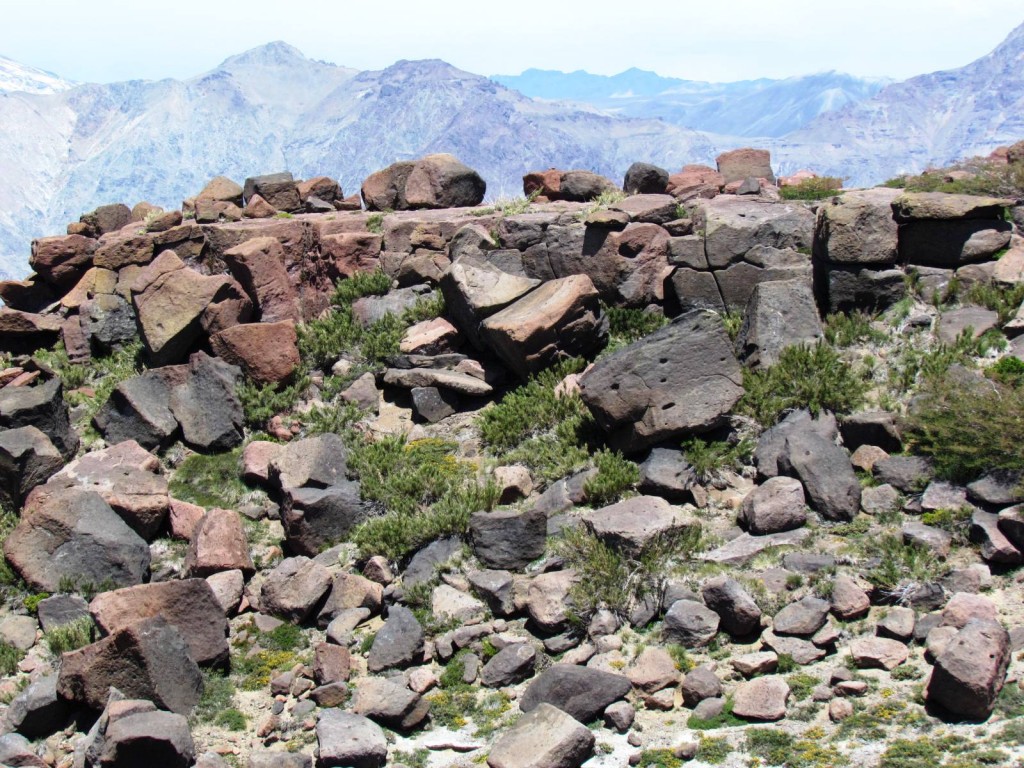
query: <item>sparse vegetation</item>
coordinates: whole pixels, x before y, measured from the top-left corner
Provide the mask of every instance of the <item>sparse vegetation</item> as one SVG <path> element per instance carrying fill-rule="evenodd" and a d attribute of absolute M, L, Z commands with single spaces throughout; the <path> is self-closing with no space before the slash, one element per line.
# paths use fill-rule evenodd
<path fill-rule="evenodd" d="M 735 443 L 725 440 L 707 441 L 698 437 L 692 437 L 683 442 L 681 446 L 686 459 L 693 469 L 699 481 L 703 483 L 709 482 L 720 476 L 721 471 L 738 470 L 750 457 L 755 446 L 750 439 L 740 439 Z"/>
<path fill-rule="evenodd" d="M 57 655 L 83 647 L 94 641 L 95 626 L 91 617 L 87 616 L 54 628 L 44 633 L 43 638 L 52 654 Z"/>
<path fill-rule="evenodd" d="M 896 603 L 904 602 L 915 590 L 923 585 L 937 582 L 948 569 L 930 549 L 914 542 L 904 542 L 900 535 L 886 534 L 866 542 L 867 553 L 877 559 L 877 564 L 866 573 L 866 577 L 884 596 Z"/>
<path fill-rule="evenodd" d="M 249 489 L 242 481 L 240 468 L 241 448 L 220 454 L 191 454 L 178 467 L 170 479 L 169 488 L 171 494 L 174 498 L 208 508 L 216 507 L 228 509 L 236 508 Z"/>
<path fill-rule="evenodd" d="M 835 177 L 825 177 L 808 178 L 797 184 L 779 187 L 779 194 L 783 200 L 820 200 L 842 194 L 843 179 Z"/>
<path fill-rule="evenodd" d="M 886 181 L 883 186 L 901 188 L 913 192 L 938 192 L 1010 198 L 1024 198 L 1024 163 L 1004 164 L 993 163 L 986 158 L 974 158 L 941 170 L 928 171 L 919 175 L 902 175 Z M 954 172 L 962 172 L 969 175 L 965 178 L 955 178 L 950 175 Z"/>
<path fill-rule="evenodd" d="M 594 454 L 593 459 L 597 471 L 595 475 L 587 480 L 584 487 L 587 501 L 591 506 L 598 507 L 616 502 L 633 489 L 640 480 L 640 470 L 638 465 L 626 459 L 619 453 L 603 449 Z"/>
<path fill-rule="evenodd" d="M 5 640 L 0 640 L 0 677 L 6 677 L 14 674 L 17 670 L 18 665 L 24 657 L 24 652 Z"/>

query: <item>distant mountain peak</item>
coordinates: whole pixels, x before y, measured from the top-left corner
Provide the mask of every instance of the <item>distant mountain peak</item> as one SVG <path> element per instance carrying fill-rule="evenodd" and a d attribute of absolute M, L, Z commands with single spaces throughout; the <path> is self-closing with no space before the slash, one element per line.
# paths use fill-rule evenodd
<path fill-rule="evenodd" d="M 273 41 L 228 58 L 220 65 L 219 69 L 231 69 L 238 66 L 269 66 L 276 67 L 289 66 L 299 62 L 306 62 L 310 60 L 297 48 L 283 41 Z"/>
<path fill-rule="evenodd" d="M 51 72 L 17 62 L 6 57 L 0 56 L 0 92 L 23 92 L 39 94 L 52 94 L 67 90 L 75 86 L 74 82 L 65 80 Z"/>

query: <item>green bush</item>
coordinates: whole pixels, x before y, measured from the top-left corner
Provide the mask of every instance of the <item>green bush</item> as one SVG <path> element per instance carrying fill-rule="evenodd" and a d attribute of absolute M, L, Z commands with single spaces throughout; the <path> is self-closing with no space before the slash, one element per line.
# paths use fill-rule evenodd
<path fill-rule="evenodd" d="M 92 618 L 87 616 L 54 628 L 44 633 L 43 638 L 52 653 L 57 655 L 83 647 L 93 642 L 95 627 Z"/>
<path fill-rule="evenodd" d="M 1005 385 L 1018 388 L 1024 385 L 1024 361 L 1017 357 L 1013 356 L 1007 356 L 1002 358 L 996 363 L 986 370 L 986 375 Z"/>
<path fill-rule="evenodd" d="M 614 503 L 634 488 L 640 480 L 640 469 L 637 464 L 624 458 L 620 453 L 604 449 L 594 454 L 593 458 L 597 473 L 587 480 L 584 487 L 587 502 L 595 507 Z"/>
<path fill-rule="evenodd" d="M 828 315 L 825 320 L 824 329 L 825 339 L 833 346 L 843 348 L 858 344 L 883 342 L 887 338 L 886 334 L 873 328 L 871 324 L 874 319 L 871 315 L 862 311 L 847 313 L 836 313 Z"/>
<path fill-rule="evenodd" d="M 746 731 L 746 747 L 748 752 L 765 760 L 768 765 L 787 765 L 795 739 L 792 735 L 781 729 L 775 728 L 752 728 Z"/>
<path fill-rule="evenodd" d="M 833 348 L 826 344 L 796 345 L 784 349 L 775 365 L 753 371 L 745 369 L 743 374 L 745 393 L 737 405 L 738 412 L 750 416 L 766 427 L 772 426 L 789 410 L 807 408 L 815 415 L 826 410 L 838 414 L 853 412 L 863 402 L 867 384 Z"/>
<path fill-rule="evenodd" d="M 230 677 L 220 671 L 207 669 L 202 671 L 204 685 L 202 694 L 198 703 L 192 713 L 192 721 L 198 723 L 213 723 L 220 713 L 234 706 L 235 696 L 235 686 Z"/>
<path fill-rule="evenodd" d="M 700 760 L 709 764 L 716 765 L 722 764 L 733 751 L 727 739 L 723 737 L 707 737 L 702 735 L 699 739 L 699 746 L 697 755 Z"/>
<path fill-rule="evenodd" d="M 603 309 L 609 321 L 610 346 L 623 346 L 640 339 L 663 327 L 669 322 L 661 311 L 653 312 L 642 309 L 618 307 L 607 305 Z"/>
<path fill-rule="evenodd" d="M 779 187 L 780 197 L 785 200 L 819 200 L 841 194 L 843 179 L 835 177 L 818 177 L 804 180 L 798 184 Z"/>
<path fill-rule="evenodd" d="M 554 551 L 565 560 L 567 567 L 575 571 L 578 577 L 570 591 L 567 608 L 572 618 L 578 622 L 584 622 L 598 610 L 603 608 L 625 617 L 632 607 L 647 596 L 660 594 L 672 571 L 673 562 L 683 561 L 699 549 L 702 539 L 700 526 L 695 525 L 655 537 L 636 553 L 609 546 L 583 527 L 574 527 L 563 530 L 553 544 Z"/>
<path fill-rule="evenodd" d="M 915 452 L 930 457 L 939 476 L 960 482 L 972 480 L 990 470 L 1024 471 L 1024 452 L 1020 451 L 1024 440 L 1024 389 L 1007 386 L 996 381 L 970 386 L 943 378 L 932 378 L 923 385 L 906 420 L 905 440 Z"/>
<path fill-rule="evenodd" d="M 169 486 L 170 495 L 174 498 L 208 508 L 216 507 L 228 509 L 235 509 L 249 490 L 241 479 L 241 447 L 225 453 L 208 455 L 195 453 L 187 457 L 176 469 L 170 479 Z"/>
<path fill-rule="evenodd" d="M 866 573 L 866 578 L 886 597 L 899 603 L 918 586 L 936 582 L 949 570 L 930 549 L 915 542 L 905 542 L 900 535 L 886 534 L 881 537 L 867 540 L 867 554 L 877 560 L 877 564 Z"/>
<path fill-rule="evenodd" d="M 13 675 L 17 672 L 17 666 L 24 657 L 24 652 L 19 649 L 5 640 L 0 640 L 0 677 L 5 677 Z"/>
<path fill-rule="evenodd" d="M 271 418 L 292 408 L 310 385 L 310 378 L 302 373 L 291 384 L 277 385 L 270 383 L 261 385 L 249 380 L 242 380 L 236 388 L 236 393 L 242 406 L 245 423 L 252 427 L 263 429 Z"/>
<path fill-rule="evenodd" d="M 740 469 L 750 457 L 755 446 L 749 439 L 741 439 L 735 444 L 725 440 L 707 441 L 698 437 L 692 437 L 680 444 L 685 457 L 700 482 L 705 483 L 712 480 L 723 471 Z"/>
<path fill-rule="evenodd" d="M 218 713 L 214 720 L 214 724 L 227 730 L 232 731 L 242 731 L 246 730 L 247 724 L 247 719 L 243 713 L 237 709 L 232 707 Z"/>
<path fill-rule="evenodd" d="M 1003 286 L 993 283 L 982 283 L 978 282 L 971 285 L 966 294 L 966 302 L 979 305 L 997 313 L 1000 327 L 1013 318 L 1024 301 L 1024 283 L 1020 283 L 1010 286 Z"/>

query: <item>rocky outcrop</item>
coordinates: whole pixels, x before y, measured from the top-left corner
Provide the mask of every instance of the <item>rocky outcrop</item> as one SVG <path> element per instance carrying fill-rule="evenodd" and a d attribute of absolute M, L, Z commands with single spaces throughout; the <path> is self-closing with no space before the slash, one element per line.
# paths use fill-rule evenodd
<path fill-rule="evenodd" d="M 478 173 L 448 154 L 427 155 L 418 161 L 397 163 L 364 179 L 361 192 L 367 210 L 398 210 L 452 208 L 475 206 L 482 201 L 487 186 Z"/>

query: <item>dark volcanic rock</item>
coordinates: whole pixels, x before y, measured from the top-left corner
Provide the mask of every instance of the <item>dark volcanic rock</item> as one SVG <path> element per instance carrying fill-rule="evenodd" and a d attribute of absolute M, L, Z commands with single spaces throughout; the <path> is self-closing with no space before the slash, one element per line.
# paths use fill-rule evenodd
<path fill-rule="evenodd" d="M 79 439 L 69 420 L 68 409 L 63 399 L 63 387 L 60 378 L 55 378 L 36 386 L 12 387 L 0 388 L 0 427 L 9 429 L 30 426 L 34 426 L 46 435 L 65 459 L 70 459 L 78 451 Z"/>
<path fill-rule="evenodd" d="M 543 511 L 534 509 L 520 510 L 511 507 L 490 512 L 475 512 L 470 519 L 470 533 L 474 554 L 488 568 L 496 569 L 519 570 L 544 554 L 547 535 L 547 518 Z"/>
<path fill-rule="evenodd" d="M 411 611 L 403 606 L 394 606 L 389 611 L 388 618 L 383 627 L 379 630 L 369 651 L 367 659 L 368 669 L 372 672 L 379 672 L 390 668 L 407 666 L 413 663 L 423 654 L 424 634 L 423 629 Z"/>
<path fill-rule="evenodd" d="M 520 702 L 520 709 L 527 714 L 543 703 L 552 705 L 585 724 L 594 721 L 608 705 L 626 696 L 632 688 L 630 681 L 624 676 L 578 666 L 563 664 L 555 664 L 544 671 L 530 683 Z"/>
<path fill-rule="evenodd" d="M 741 371 L 720 316 L 711 312 L 693 311 L 676 318 L 671 324 L 596 363 L 580 380 L 581 395 L 616 447 L 633 452 L 664 440 L 707 431 L 717 426 L 742 395 Z"/>

